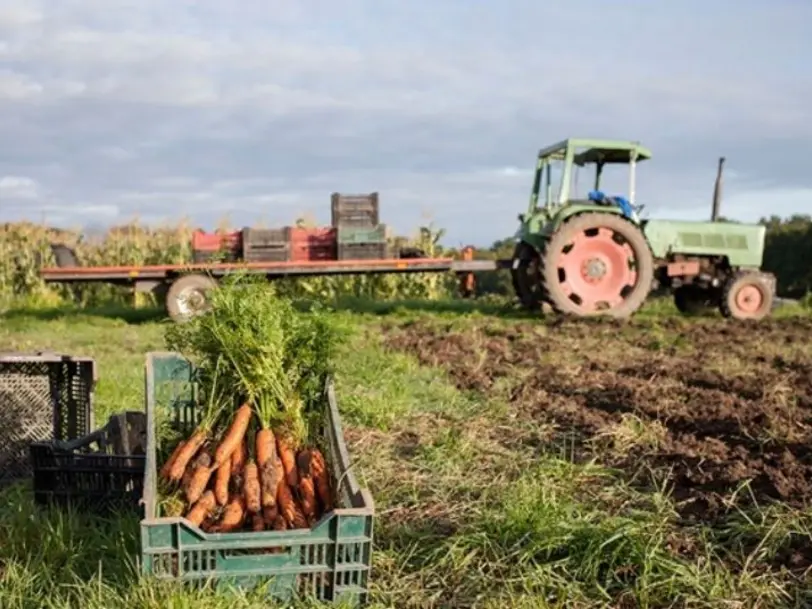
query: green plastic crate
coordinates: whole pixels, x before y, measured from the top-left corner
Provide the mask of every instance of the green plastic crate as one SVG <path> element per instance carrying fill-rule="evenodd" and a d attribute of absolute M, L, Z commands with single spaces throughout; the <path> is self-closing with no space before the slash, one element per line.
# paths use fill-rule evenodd
<path fill-rule="evenodd" d="M 337 240 L 339 244 L 369 244 L 386 243 L 388 235 L 388 228 L 386 224 L 380 224 L 375 227 L 370 228 L 366 227 L 346 226 L 339 226 L 337 230 Z"/>
<path fill-rule="evenodd" d="M 367 604 L 373 533 L 374 503 L 370 493 L 359 486 L 352 470 L 342 430 L 333 383 L 328 381 L 325 388 L 325 419 L 323 447 L 338 496 L 338 507 L 325 515 L 309 530 L 251 532 L 208 534 L 181 517 L 161 517 L 157 504 L 157 487 L 158 455 L 167 453 L 158 446 L 155 429 L 156 413 L 163 408 L 173 417 L 174 424 L 187 433 L 196 423 L 195 396 L 197 392 L 193 366 L 181 354 L 153 352 L 146 355 L 146 408 L 148 420 L 147 456 L 144 491 L 145 517 L 141 524 L 141 570 L 146 575 L 163 579 L 179 580 L 201 585 L 213 581 L 218 588 L 235 587 L 244 589 L 266 584 L 269 596 L 284 601 L 305 597 L 357 607 Z"/>

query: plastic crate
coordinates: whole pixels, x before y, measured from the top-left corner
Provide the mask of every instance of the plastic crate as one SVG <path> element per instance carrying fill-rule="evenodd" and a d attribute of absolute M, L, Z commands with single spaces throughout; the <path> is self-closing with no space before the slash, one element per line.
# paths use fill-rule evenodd
<path fill-rule="evenodd" d="M 314 228 L 296 227 L 292 227 L 290 231 L 290 242 L 292 246 L 297 246 L 306 245 L 310 247 L 315 247 L 335 245 L 336 241 L 336 229 L 332 227 L 320 227 Z"/>
<path fill-rule="evenodd" d="M 385 243 L 340 243 L 338 246 L 338 260 L 372 260 L 387 259 L 389 256 L 389 245 Z"/>
<path fill-rule="evenodd" d="M 32 475 L 28 446 L 33 442 L 52 440 L 71 440 L 86 435 L 93 427 L 93 394 L 97 378 L 95 362 L 92 358 L 75 357 L 52 353 L 6 353 L 0 355 L 0 485 Z"/>
<path fill-rule="evenodd" d="M 245 244 L 243 252 L 243 260 L 246 262 L 284 262 L 290 260 L 291 253 L 291 249 L 289 245 L 285 244 L 266 246 L 258 246 Z"/>
<path fill-rule="evenodd" d="M 141 525 L 141 569 L 145 575 L 202 585 L 213 581 L 219 587 L 251 588 L 257 585 L 267 585 L 268 595 L 282 601 L 304 596 L 327 602 L 343 602 L 359 608 L 367 603 L 373 533 L 374 503 L 368 491 L 359 487 L 350 465 L 332 382 L 325 387 L 324 449 L 334 486 L 338 491 L 338 508 L 324 515 L 311 529 L 217 534 L 207 534 L 184 518 L 160 516 L 158 505 L 157 488 L 158 454 L 163 458 L 169 453 L 168 447 L 158 447 L 155 429 L 156 414 L 163 411 L 185 435 L 190 433 L 196 422 L 195 396 L 197 392 L 194 370 L 190 362 L 177 353 L 148 353 L 146 365 L 146 389 L 148 429 L 146 474 L 144 495 L 145 517 Z"/>
<path fill-rule="evenodd" d="M 376 225 L 378 226 L 368 228 L 349 226 L 340 226 L 337 231 L 337 239 L 339 244 L 374 244 L 385 243 L 389 235 L 389 231 L 387 225 L 383 224 Z"/>
<path fill-rule="evenodd" d="M 271 229 L 259 229 L 247 227 L 242 229 L 242 237 L 243 247 L 253 246 L 257 246 L 261 247 L 287 245 L 290 241 L 290 227 L 277 228 Z"/>
<path fill-rule="evenodd" d="M 296 262 L 337 260 L 337 246 L 334 242 L 333 244 L 312 246 L 304 245 L 292 246 L 290 254 L 290 260 Z"/>
<path fill-rule="evenodd" d="M 41 505 L 69 506 L 98 513 L 122 510 L 137 510 L 143 494 L 143 486 L 146 458 L 146 418 L 144 412 L 125 412 L 111 416 L 106 426 L 72 442 L 53 441 L 32 443 L 29 448 L 33 472 L 33 486 L 35 503 Z"/>
<path fill-rule="evenodd" d="M 346 226 L 373 227 L 379 224 L 379 196 L 377 192 L 366 194 L 343 195 L 339 193 L 331 193 L 331 223 L 333 227 Z"/>

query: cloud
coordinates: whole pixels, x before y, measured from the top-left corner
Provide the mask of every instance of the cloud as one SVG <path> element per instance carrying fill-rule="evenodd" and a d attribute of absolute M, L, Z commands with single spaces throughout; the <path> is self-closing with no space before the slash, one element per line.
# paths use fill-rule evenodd
<path fill-rule="evenodd" d="M 58 3 L 0 0 L 0 167 L 0 175 L 28 175 L 40 185 L 27 207 L 0 203 L 0 220 L 58 210 L 65 221 L 85 221 L 88 209 L 101 209 L 114 222 L 134 215 L 153 220 L 190 215 L 196 224 L 211 226 L 225 213 L 239 226 L 259 217 L 285 223 L 306 212 L 329 222 L 329 194 L 334 191 L 381 192 L 383 219 L 406 233 L 429 215 L 448 230 L 449 241 L 483 243 L 511 234 L 528 198 L 535 153 L 540 147 L 568 136 L 639 139 L 654 149 L 654 159 L 641 166 L 638 196 L 657 217 L 703 210 L 712 190 L 716 156 L 729 156 L 725 214 L 757 218 L 758 201 L 770 201 L 762 215 L 779 208 L 792 214 L 812 185 L 804 160 L 812 153 L 812 113 L 807 104 L 812 88 L 804 60 L 812 49 L 802 25 L 812 20 L 812 4 L 790 3 L 767 7 L 752 0 L 721 0 L 711 6 L 694 0 L 648 7 L 626 0 L 607 5 L 597 0 L 576 0 L 551 7 L 524 0 L 495 3 L 347 0 L 341 3 L 245 0 L 236 5 L 210 0 L 165 3 L 154 0 L 62 0 Z"/>

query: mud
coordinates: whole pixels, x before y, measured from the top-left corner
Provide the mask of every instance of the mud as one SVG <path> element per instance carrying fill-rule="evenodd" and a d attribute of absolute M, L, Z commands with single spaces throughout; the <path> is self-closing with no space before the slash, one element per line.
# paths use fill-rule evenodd
<path fill-rule="evenodd" d="M 728 511 L 735 493 L 737 504 L 778 500 L 795 507 L 812 504 L 812 320 L 771 320 L 754 325 L 715 319 L 695 321 L 678 320 L 617 322 L 567 321 L 549 324 L 528 323 L 483 325 L 462 330 L 453 325 L 419 322 L 385 328 L 387 346 L 414 354 L 423 364 L 442 366 L 459 388 L 508 400 L 515 409 L 519 427 L 522 419 L 548 424 L 576 439 L 580 459 L 596 454 L 609 465 L 622 468 L 633 478 L 642 471 L 653 471 L 665 480 L 683 518 L 709 520 Z"/>

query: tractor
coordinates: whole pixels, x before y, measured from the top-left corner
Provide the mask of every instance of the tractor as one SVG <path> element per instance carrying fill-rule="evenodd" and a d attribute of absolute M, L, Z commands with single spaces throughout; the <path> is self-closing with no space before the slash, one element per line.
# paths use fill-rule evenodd
<path fill-rule="evenodd" d="M 710 221 L 677 221 L 639 218 L 644 206 L 635 203 L 636 172 L 638 163 L 651 158 L 651 152 L 637 142 L 570 138 L 539 151 L 528 211 L 520 216 L 511 268 L 514 289 L 522 307 L 536 311 L 546 304 L 558 313 L 580 317 L 602 315 L 619 318 L 631 317 L 653 292 L 670 292 L 678 309 L 684 313 L 697 312 L 707 307 L 717 307 L 725 317 L 739 320 L 764 318 L 772 311 L 776 288 L 775 276 L 761 271 L 766 229 L 763 225 L 720 221 L 719 204 L 724 159 L 720 159 Z M 625 195 L 608 195 L 600 189 L 605 168 L 627 166 L 623 172 Z M 591 174 L 594 165 L 594 187 L 583 199 L 577 196 L 577 173 L 584 167 Z"/>

